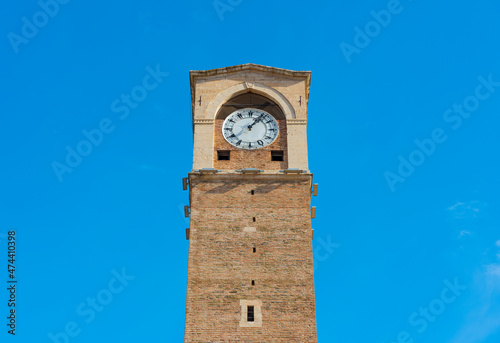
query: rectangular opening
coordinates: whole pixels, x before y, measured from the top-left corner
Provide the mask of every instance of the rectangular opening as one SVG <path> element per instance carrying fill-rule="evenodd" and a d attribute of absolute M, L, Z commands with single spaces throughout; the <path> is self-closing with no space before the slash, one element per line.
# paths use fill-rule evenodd
<path fill-rule="evenodd" d="M 253 217 L 253 222 L 256 222 L 256 217 Z"/>
<path fill-rule="evenodd" d="M 255 194 L 254 190 L 251 190 L 251 195 L 254 195 Z"/>
<path fill-rule="evenodd" d="M 247 309 L 247 321 L 250 322 L 254 322 L 255 318 L 254 313 L 254 306 L 248 306 Z"/>
<path fill-rule="evenodd" d="M 256 248 L 254 246 L 253 251 L 253 253 L 256 253 Z"/>
<path fill-rule="evenodd" d="M 241 317 L 239 325 L 240 327 L 253 328 L 262 327 L 262 313 L 261 309 L 262 305 L 262 300 L 246 300 L 240 299 L 241 313 Z M 271 340 L 266 340 L 267 343 Z M 305 340 L 301 340 L 302 343 Z"/>
<path fill-rule="evenodd" d="M 252 280 L 251 283 L 253 287 L 255 284 L 255 280 Z"/>
<path fill-rule="evenodd" d="M 284 156 L 283 151 L 273 151 L 275 150 L 271 151 L 271 161 L 284 161 Z"/>
<path fill-rule="evenodd" d="M 230 151 L 220 150 L 218 151 L 217 152 L 217 159 L 220 160 L 230 160 Z"/>

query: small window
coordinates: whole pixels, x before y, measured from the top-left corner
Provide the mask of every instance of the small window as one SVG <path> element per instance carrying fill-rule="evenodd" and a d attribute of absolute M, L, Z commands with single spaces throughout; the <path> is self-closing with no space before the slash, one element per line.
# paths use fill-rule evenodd
<path fill-rule="evenodd" d="M 255 280 L 252 280 L 251 283 L 253 287 L 255 284 Z"/>
<path fill-rule="evenodd" d="M 256 253 L 256 248 L 254 246 L 253 251 L 253 253 Z"/>
<path fill-rule="evenodd" d="M 262 300 L 245 300 L 241 299 L 240 302 L 241 310 L 241 314 L 239 326 L 248 328 L 255 327 L 262 327 Z"/>
<path fill-rule="evenodd" d="M 256 217 L 253 217 L 253 222 L 256 222 Z"/>
<path fill-rule="evenodd" d="M 284 161 L 284 158 L 283 151 L 271 151 L 271 161 Z"/>
<path fill-rule="evenodd" d="M 253 190 L 251 190 L 251 195 L 254 195 L 255 193 L 255 191 Z"/>
<path fill-rule="evenodd" d="M 230 151 L 217 151 L 217 156 L 218 160 L 230 160 Z"/>
<path fill-rule="evenodd" d="M 254 306 L 248 306 L 247 309 L 247 321 L 250 322 L 254 322 L 255 318 L 254 311 Z"/>

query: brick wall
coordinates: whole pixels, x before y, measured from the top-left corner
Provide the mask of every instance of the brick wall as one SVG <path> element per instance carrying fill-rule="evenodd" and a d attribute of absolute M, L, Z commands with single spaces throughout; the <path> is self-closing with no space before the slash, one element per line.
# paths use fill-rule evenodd
<path fill-rule="evenodd" d="M 191 216 L 185 338 L 185 342 L 284 342 L 317 343 L 311 234 L 310 201 L 311 175 L 228 175 L 202 176 L 192 173 L 190 179 Z M 241 309 L 239 301 L 243 300 L 262 300 L 262 327 L 240 327 Z M 252 226 L 255 231 L 243 229 Z M 250 284 L 255 279 L 255 285 Z"/>

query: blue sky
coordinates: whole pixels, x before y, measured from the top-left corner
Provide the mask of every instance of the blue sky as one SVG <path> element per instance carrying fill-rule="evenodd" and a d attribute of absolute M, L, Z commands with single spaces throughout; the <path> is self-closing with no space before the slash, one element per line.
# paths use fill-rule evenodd
<path fill-rule="evenodd" d="M 17 338 L 8 334 L 2 318 L 1 342 L 53 342 L 52 335 L 65 343 L 62 332 L 71 332 L 68 342 L 183 342 L 188 243 L 183 230 L 189 226 L 181 208 L 188 203 L 188 193 L 182 191 L 181 180 L 191 170 L 192 156 L 191 106 L 188 71 L 251 63 L 312 72 L 308 129 L 310 168 L 319 187 L 319 196 L 312 199 L 318 213 L 313 221 L 318 338 L 320 342 L 400 342 L 497 343 L 500 339 L 500 314 L 499 143 L 500 83 L 499 4 L 489 1 L 322 1 L 310 2 L 229 0 L 211 1 L 124 1 L 112 3 L 93 1 L 60 1 L 58 6 L 26 0 L 9 3 L 2 13 L 0 125 L 1 148 L 0 251 L 7 250 L 7 231 L 17 231 Z M 157 86 L 140 95 L 141 101 L 126 103 L 122 95 L 129 94 L 153 72 Z M 0 318 L 7 317 L 7 271 L 0 272 Z M 87 155 L 63 169 L 69 151 L 79 148 Z M 93 137 L 95 144 L 86 145 L 85 132 Z M 91 305 L 96 296 L 103 303 Z"/>

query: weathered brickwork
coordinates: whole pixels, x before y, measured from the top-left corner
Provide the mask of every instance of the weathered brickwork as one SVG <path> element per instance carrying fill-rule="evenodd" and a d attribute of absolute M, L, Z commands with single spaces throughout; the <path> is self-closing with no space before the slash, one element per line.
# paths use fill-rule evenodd
<path fill-rule="evenodd" d="M 185 330 L 185 343 L 293 343 L 317 343 L 315 307 L 310 204 L 312 177 L 308 170 L 307 141 L 307 108 L 310 85 L 310 72 L 287 70 L 251 64 L 190 72 L 193 116 L 193 170 L 189 175 L 190 216 L 188 273 Z M 275 106 L 280 133 L 271 145 L 256 150 L 245 150 L 234 147 L 225 140 L 222 133 L 223 118 L 236 106 L 230 99 L 239 99 L 244 106 L 253 107 L 267 101 Z M 283 151 L 283 161 L 271 161 L 272 150 Z M 217 151 L 230 151 L 230 160 L 218 160 Z M 254 168 L 264 171 L 255 174 L 244 174 L 236 170 Z M 294 171 L 279 172 L 288 168 L 299 169 Z M 260 96 L 250 98 L 249 92 Z"/>
<path fill-rule="evenodd" d="M 279 170 L 288 168 L 287 139 L 287 133 L 286 120 L 278 120 L 279 130 L 279 134 L 273 143 L 261 149 L 249 150 L 239 149 L 228 143 L 224 138 L 222 132 L 223 119 L 216 119 L 214 127 L 214 145 L 213 164 L 215 169 L 227 169 L 254 168 L 266 170 Z M 275 150 L 284 151 L 284 156 L 283 161 L 271 161 L 271 150 Z M 217 150 L 230 150 L 230 160 L 217 160 Z"/>
<path fill-rule="evenodd" d="M 245 175 L 227 174 L 205 175 L 191 173 L 189 178 L 191 214 L 185 342 L 285 342 L 316 343 L 316 330 L 310 208 L 312 174 L 300 175 L 270 174 L 266 175 Z M 262 327 L 240 327 L 241 311 L 240 302 L 242 300 L 262 300 Z"/>

